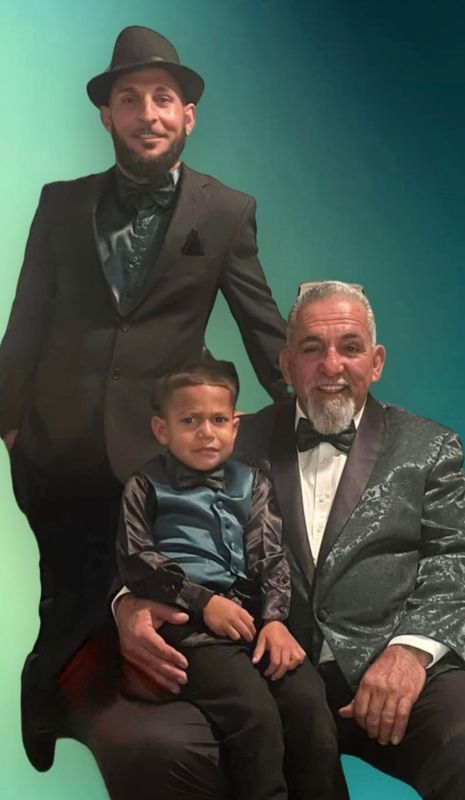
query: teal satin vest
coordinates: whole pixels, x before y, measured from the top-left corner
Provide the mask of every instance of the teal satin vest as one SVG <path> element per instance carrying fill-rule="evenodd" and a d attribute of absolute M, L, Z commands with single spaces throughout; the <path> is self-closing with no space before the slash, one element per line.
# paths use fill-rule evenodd
<path fill-rule="evenodd" d="M 253 478 L 251 468 L 232 459 L 224 463 L 225 475 L 225 490 L 215 491 L 203 486 L 187 489 L 175 489 L 169 484 L 154 480 L 147 474 L 156 494 L 158 509 L 152 528 L 157 551 L 178 563 L 189 579 L 208 588 L 228 589 L 238 577 L 246 577 L 246 566 L 243 540 L 245 527 L 250 515 Z"/>

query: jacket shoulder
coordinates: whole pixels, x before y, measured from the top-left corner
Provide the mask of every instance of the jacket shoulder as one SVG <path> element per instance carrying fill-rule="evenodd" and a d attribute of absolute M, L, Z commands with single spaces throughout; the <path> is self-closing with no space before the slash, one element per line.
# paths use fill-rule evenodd
<path fill-rule="evenodd" d="M 255 206 L 255 199 L 250 195 L 228 186 L 212 176 L 198 172 L 184 165 L 183 167 L 186 180 L 197 185 L 208 189 L 215 194 L 215 202 L 218 198 L 231 202 L 235 202 L 242 205 L 246 205 L 251 203 Z"/>
<path fill-rule="evenodd" d="M 381 405 L 384 411 L 388 427 L 394 430 L 399 431 L 403 429 L 413 432 L 422 432 L 423 435 L 429 435 L 433 438 L 438 436 L 445 437 L 457 437 L 456 433 L 440 423 L 429 418 L 417 415 L 399 406 L 383 402 Z"/>
<path fill-rule="evenodd" d="M 398 454 L 400 461 L 417 461 L 431 466 L 438 460 L 452 460 L 459 469 L 463 462 L 463 450 L 461 441 L 458 435 L 448 428 L 429 418 L 416 415 L 400 407 L 382 403 L 384 409 L 386 425 L 385 442 L 385 450 L 392 454 Z"/>
<path fill-rule="evenodd" d="M 254 464 L 260 464 L 262 460 L 268 461 L 270 457 L 271 441 L 277 417 L 284 411 L 289 411 L 294 402 L 290 399 L 285 399 L 269 405 L 254 413 L 241 416 L 235 451 L 241 459 L 249 460 Z"/>
<path fill-rule="evenodd" d="M 113 168 L 103 172 L 91 174 L 74 179 L 68 180 L 56 181 L 45 184 L 42 189 L 42 197 L 53 198 L 58 197 L 62 198 L 68 196 L 79 195 L 84 191 L 88 191 L 103 186 L 113 172 Z"/>

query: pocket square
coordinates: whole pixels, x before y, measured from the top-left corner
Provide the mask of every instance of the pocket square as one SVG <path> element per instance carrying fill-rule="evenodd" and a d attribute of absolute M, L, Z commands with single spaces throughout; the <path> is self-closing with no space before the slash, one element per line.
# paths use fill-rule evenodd
<path fill-rule="evenodd" d="M 204 255 L 204 251 L 199 237 L 197 229 L 192 229 L 187 236 L 181 251 L 182 255 L 200 256 Z"/>

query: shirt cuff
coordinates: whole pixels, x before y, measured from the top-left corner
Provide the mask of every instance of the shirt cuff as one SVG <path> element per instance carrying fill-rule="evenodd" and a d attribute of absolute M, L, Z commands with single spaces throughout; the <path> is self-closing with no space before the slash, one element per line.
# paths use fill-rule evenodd
<path fill-rule="evenodd" d="M 116 610 L 119 599 L 126 594 L 130 593 L 130 590 L 125 586 L 123 586 L 115 596 L 112 601 L 111 606 L 111 610 L 115 621 L 116 623 Z"/>
<path fill-rule="evenodd" d="M 426 668 L 429 669 L 441 659 L 445 654 L 449 652 L 450 648 L 443 644 L 429 637 L 421 635 L 401 635 L 395 637 L 389 641 L 388 646 L 399 644 L 407 645 L 418 649 L 431 655 L 432 659 Z"/>

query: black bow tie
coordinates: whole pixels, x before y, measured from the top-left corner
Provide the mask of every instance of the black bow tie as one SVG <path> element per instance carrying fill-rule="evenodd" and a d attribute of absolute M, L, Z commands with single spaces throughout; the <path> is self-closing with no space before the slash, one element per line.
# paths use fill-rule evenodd
<path fill-rule="evenodd" d="M 176 189 L 174 182 L 170 173 L 168 173 L 155 183 L 136 183 L 121 173 L 117 171 L 117 188 L 118 194 L 121 200 L 127 207 L 138 211 L 144 209 L 157 205 L 162 208 L 167 208 L 170 204 Z"/>
<path fill-rule="evenodd" d="M 178 489 L 189 489 L 204 486 L 215 491 L 221 491 L 224 487 L 224 467 L 221 465 L 212 470 L 206 471 L 196 470 L 185 465 L 168 452 L 166 456 L 166 462 L 168 473 L 173 484 Z"/>
<path fill-rule="evenodd" d="M 316 431 L 311 422 L 307 419 L 302 417 L 299 420 L 296 432 L 297 445 L 299 452 L 310 450 L 317 446 L 322 442 L 328 442 L 343 453 L 349 452 L 356 434 L 356 430 L 353 420 L 348 428 L 341 432 L 336 434 L 322 434 Z"/>

